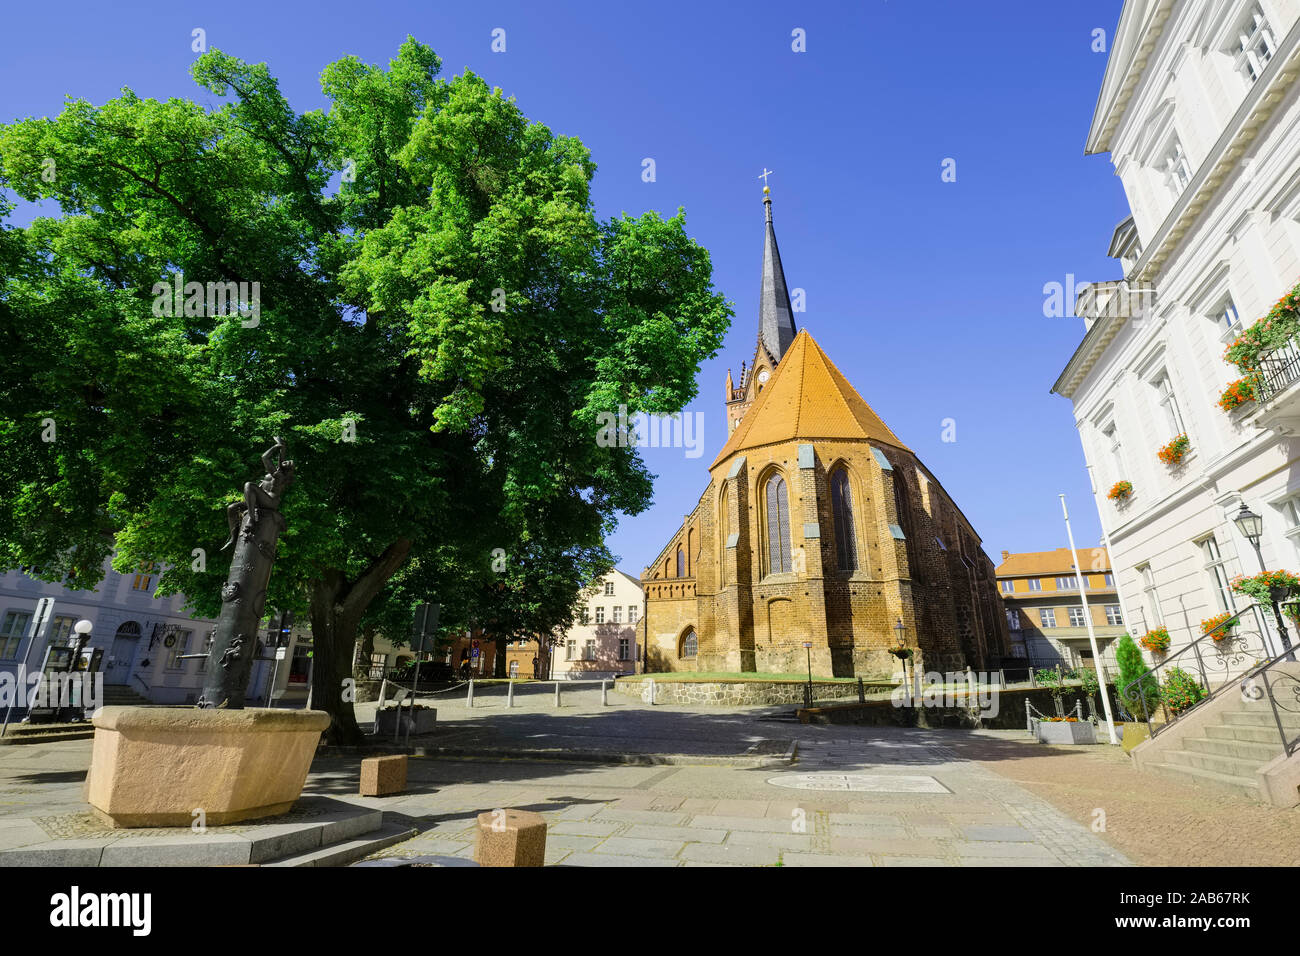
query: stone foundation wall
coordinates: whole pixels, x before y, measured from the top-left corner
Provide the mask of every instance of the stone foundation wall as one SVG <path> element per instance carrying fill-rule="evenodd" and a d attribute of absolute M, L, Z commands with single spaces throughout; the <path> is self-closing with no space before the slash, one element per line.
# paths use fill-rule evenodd
<path fill-rule="evenodd" d="M 655 702 L 661 704 L 690 704 L 720 706 L 753 706 L 788 704 L 803 704 L 805 681 L 713 681 L 673 680 L 655 682 Z M 858 691 L 856 682 L 827 682 L 813 680 L 815 699 L 856 700 Z M 649 678 L 631 680 L 626 678 L 615 681 L 614 689 L 619 693 L 643 699 L 647 697 Z M 877 683 L 865 682 L 864 686 L 867 694 L 893 689 L 893 683 Z"/>

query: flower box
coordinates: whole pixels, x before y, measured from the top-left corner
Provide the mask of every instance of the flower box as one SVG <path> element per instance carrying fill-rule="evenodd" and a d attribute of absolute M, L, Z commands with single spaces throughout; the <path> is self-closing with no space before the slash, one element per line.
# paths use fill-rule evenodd
<path fill-rule="evenodd" d="M 1201 621 L 1202 635 L 1208 635 L 1214 632 L 1213 641 L 1220 641 L 1233 636 L 1239 624 L 1239 617 L 1232 612 L 1223 612 L 1223 613 Z"/>
<path fill-rule="evenodd" d="M 1138 641 L 1142 646 L 1154 654 L 1163 654 L 1168 651 L 1171 641 L 1167 628 L 1161 627 L 1148 632 Z"/>
<path fill-rule="evenodd" d="M 1132 496 L 1133 488 L 1132 484 L 1129 481 L 1123 480 L 1118 482 L 1111 488 L 1107 494 L 1108 498 L 1117 502 L 1123 502 Z"/>
<path fill-rule="evenodd" d="M 1230 412 L 1244 405 L 1258 400 L 1258 375 L 1252 374 L 1229 384 L 1218 401 L 1219 407 L 1225 411 Z"/>
<path fill-rule="evenodd" d="M 1190 447 L 1190 441 L 1186 433 L 1177 436 L 1158 451 L 1158 458 L 1167 465 L 1176 466 L 1182 463 Z"/>
<path fill-rule="evenodd" d="M 1088 721 L 1066 720 L 1051 720 L 1043 719 L 1036 722 L 1036 737 L 1039 742 L 1060 745 L 1093 744 L 1097 743 L 1094 725 Z"/>

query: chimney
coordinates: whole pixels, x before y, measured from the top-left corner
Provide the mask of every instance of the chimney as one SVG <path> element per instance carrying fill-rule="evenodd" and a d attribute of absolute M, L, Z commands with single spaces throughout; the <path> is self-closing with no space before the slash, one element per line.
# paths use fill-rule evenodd
<path fill-rule="evenodd" d="M 1009 550 L 1003 550 L 1001 551 L 1003 561 L 1009 560 L 1010 555 Z"/>

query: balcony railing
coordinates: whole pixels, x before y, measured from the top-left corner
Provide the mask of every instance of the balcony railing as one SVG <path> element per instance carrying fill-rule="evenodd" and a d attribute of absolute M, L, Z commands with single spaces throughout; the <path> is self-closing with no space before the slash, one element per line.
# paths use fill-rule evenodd
<path fill-rule="evenodd" d="M 1300 378 L 1300 351 L 1295 342 L 1290 342 L 1281 348 L 1261 354 L 1259 361 L 1259 382 L 1257 402 L 1261 407 Z"/>

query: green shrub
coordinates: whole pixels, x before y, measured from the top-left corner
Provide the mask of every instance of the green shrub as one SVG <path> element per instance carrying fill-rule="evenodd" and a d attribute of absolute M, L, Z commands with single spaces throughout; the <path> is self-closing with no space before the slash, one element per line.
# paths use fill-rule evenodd
<path fill-rule="evenodd" d="M 1165 703 L 1174 714 L 1178 714 L 1194 705 L 1206 697 L 1206 691 L 1194 676 L 1178 667 L 1171 667 L 1166 674 L 1162 692 Z"/>
<path fill-rule="evenodd" d="M 1155 713 L 1161 699 L 1161 688 L 1144 661 L 1141 651 L 1130 635 L 1126 634 L 1120 638 L 1116 648 L 1116 656 L 1119 672 L 1116 682 L 1116 690 L 1120 703 L 1128 713 L 1138 720 Z M 1138 684 L 1130 690 L 1130 685 Z"/>

